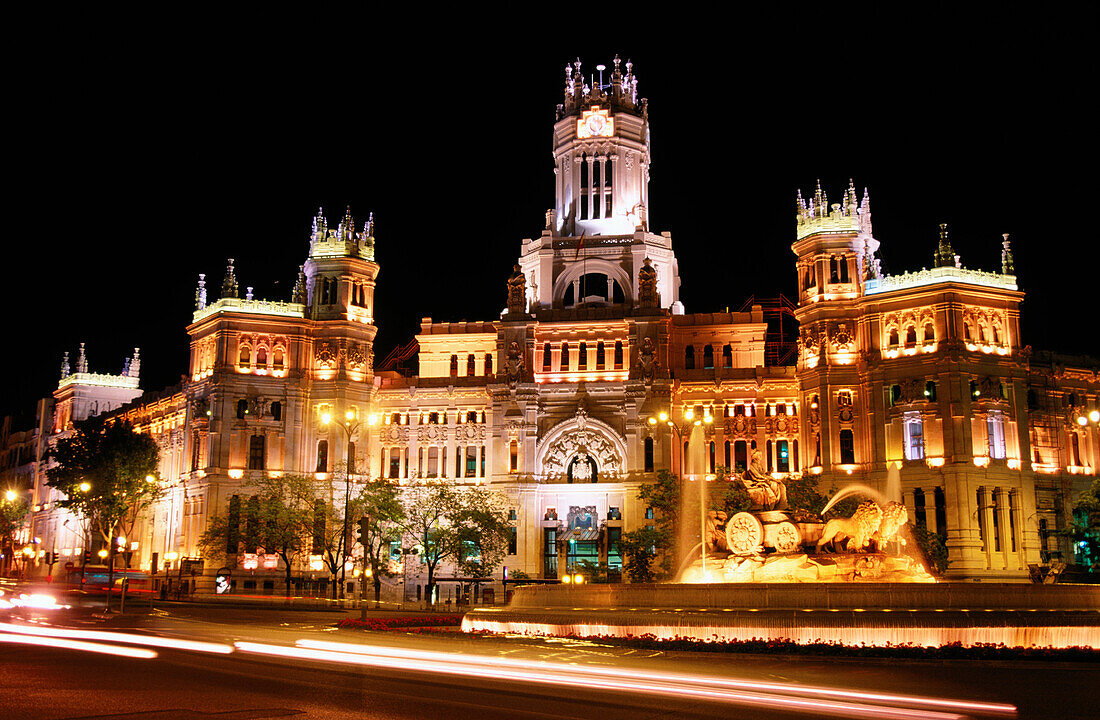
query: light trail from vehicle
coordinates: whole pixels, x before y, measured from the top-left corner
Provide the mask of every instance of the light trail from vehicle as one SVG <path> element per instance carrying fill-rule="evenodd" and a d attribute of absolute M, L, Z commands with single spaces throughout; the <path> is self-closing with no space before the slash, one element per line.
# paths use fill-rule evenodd
<path fill-rule="evenodd" d="M 138 648 L 134 648 L 53 637 L 47 637 L 34 635 L 7 633 L 0 633 L 0 642 L 16 644 L 45 646 L 51 648 L 59 648 L 142 659 L 153 659 L 159 655 L 154 651 Z"/>
<path fill-rule="evenodd" d="M 80 640 L 94 640 L 152 647 L 210 653 L 227 654 L 233 652 L 233 646 L 224 644 L 159 637 L 110 631 L 89 631 L 43 626 L 31 626 L 0 623 L 0 631 L 16 634 L 49 638 L 66 638 Z"/>
<path fill-rule="evenodd" d="M 497 680 L 509 680 L 575 687 L 580 683 L 585 687 L 619 692 L 632 691 L 652 695 L 715 701 L 778 710 L 858 718 L 883 718 L 895 720 L 949 720 L 963 718 L 961 714 L 928 709 L 918 709 L 842 701 L 823 698 L 804 698 L 795 696 L 708 686 L 698 683 L 640 680 L 628 674 L 616 675 L 579 672 L 577 667 L 547 665 L 532 669 L 499 666 L 491 676 L 486 674 L 486 666 L 481 663 L 468 663 L 463 656 L 448 655 L 446 660 L 401 657 L 395 654 L 381 655 L 236 641 L 235 646 L 241 652 L 301 660 L 315 660 L 335 663 Z"/>
<path fill-rule="evenodd" d="M 645 679 L 657 682 L 683 683 L 767 692 L 789 693 L 861 702 L 881 702 L 906 706 L 921 706 L 955 712 L 967 712 L 1014 717 L 1018 711 L 1015 706 L 1007 704 L 857 691 L 844 689 L 756 681 L 716 676 L 704 676 L 679 673 L 664 673 L 642 670 L 570 665 L 494 657 L 464 655 L 457 657 L 459 661 L 466 664 L 536 670 L 550 669 L 582 676 L 602 675 L 616 679 Z M 440 652 L 302 639 L 297 641 L 299 647 L 376 656 L 392 656 L 427 661 L 450 662 L 455 660 L 456 655 Z"/>

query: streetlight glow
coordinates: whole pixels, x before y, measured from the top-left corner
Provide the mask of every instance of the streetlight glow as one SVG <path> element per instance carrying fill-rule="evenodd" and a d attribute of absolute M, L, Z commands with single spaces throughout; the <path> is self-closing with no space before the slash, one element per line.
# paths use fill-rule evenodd
<path fill-rule="evenodd" d="M 5 492 L 5 496 L 8 502 L 12 502 L 16 499 L 17 495 L 15 491 L 9 489 Z"/>
<path fill-rule="evenodd" d="M 1089 419 L 1095 423 L 1100 422 L 1100 410 L 1092 410 L 1089 414 Z"/>
<path fill-rule="evenodd" d="M 661 411 L 658 415 L 659 420 L 662 422 L 667 422 L 668 420 L 668 413 L 664 411 Z"/>
<path fill-rule="evenodd" d="M 331 423 L 332 415 L 328 412 L 326 412 L 321 415 L 321 420 L 322 424 L 327 425 Z"/>
<path fill-rule="evenodd" d="M 81 492 L 88 492 L 92 486 L 88 482 L 82 482 L 78 487 Z"/>

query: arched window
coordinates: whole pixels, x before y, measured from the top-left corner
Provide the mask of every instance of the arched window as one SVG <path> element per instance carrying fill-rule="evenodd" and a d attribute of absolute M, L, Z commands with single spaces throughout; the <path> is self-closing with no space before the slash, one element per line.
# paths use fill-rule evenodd
<path fill-rule="evenodd" d="M 978 330 L 978 337 L 979 343 L 983 344 L 987 342 L 987 338 L 985 329 L 985 325 L 979 325 Z"/>
<path fill-rule="evenodd" d="M 971 330 L 971 326 L 969 322 L 964 322 L 963 328 L 964 330 L 964 339 L 968 341 L 971 340 L 972 336 Z"/>
<path fill-rule="evenodd" d="M 282 370 L 284 367 L 284 353 L 283 349 L 278 347 L 274 350 L 273 357 L 273 368 L 276 370 Z"/>
<path fill-rule="evenodd" d="M 1078 433 L 1074 432 L 1070 432 L 1071 448 L 1071 461 L 1074 466 L 1081 466 L 1080 445 L 1080 441 Z"/>
<path fill-rule="evenodd" d="M 542 361 L 543 359 L 543 371 L 546 372 L 551 371 L 552 367 L 551 363 L 552 359 L 551 345 L 548 343 L 544 343 Z"/>
<path fill-rule="evenodd" d="M 838 262 L 840 274 L 840 283 L 849 283 L 848 260 L 846 257 L 842 256 L 838 258 Z"/>
<path fill-rule="evenodd" d="M 839 434 L 840 448 L 840 460 L 841 464 L 855 464 L 854 443 L 854 432 L 850 429 L 842 429 Z"/>
<path fill-rule="evenodd" d="M 596 370 L 605 370 L 605 346 L 603 341 L 598 341 L 596 352 Z"/>
<path fill-rule="evenodd" d="M 486 376 L 491 376 L 493 373 L 493 362 L 491 353 L 486 353 L 484 361 L 485 371 L 484 371 Z"/>
<path fill-rule="evenodd" d="M 716 444 L 713 440 L 708 443 L 708 456 L 707 473 L 714 473 L 716 464 Z"/>
<path fill-rule="evenodd" d="M 693 345 L 688 345 L 685 349 L 685 369 L 692 370 L 695 368 L 695 354 Z"/>
<path fill-rule="evenodd" d="M 509 444 L 509 459 L 510 457 L 509 466 L 510 472 L 518 472 L 518 441 L 512 439 Z"/>
<path fill-rule="evenodd" d="M 328 468 L 328 444 L 327 440 L 323 439 L 318 441 L 317 446 L 317 453 L 316 472 L 327 472 Z"/>
<path fill-rule="evenodd" d="M 917 337 L 916 330 L 914 326 L 908 326 L 906 333 L 906 339 L 905 343 L 907 348 L 911 348 L 915 347 L 917 341 Z"/>
<path fill-rule="evenodd" d="M 457 377 L 458 373 L 458 359 L 457 354 L 452 354 L 450 358 L 450 377 Z"/>
<path fill-rule="evenodd" d="M 793 469 L 796 473 L 800 470 L 799 451 L 799 442 L 796 438 L 792 442 L 792 447 Z"/>
<path fill-rule="evenodd" d="M 251 360 L 251 348 L 247 345 L 243 345 L 240 347 L 239 360 L 239 364 L 242 368 L 250 366 Z"/>
<path fill-rule="evenodd" d="M 439 448 L 434 446 L 428 448 L 427 477 L 432 478 L 440 476 Z"/>
<path fill-rule="evenodd" d="M 614 369 L 619 370 L 623 368 L 623 345 L 622 341 L 616 341 L 614 352 Z"/>
<path fill-rule="evenodd" d="M 830 259 L 830 283 L 839 283 L 839 274 L 838 261 L 836 256 L 832 256 Z"/>
<path fill-rule="evenodd" d="M 257 351 L 256 358 L 256 363 L 257 367 L 263 368 L 267 366 L 268 355 L 266 347 L 261 346 Z"/>
<path fill-rule="evenodd" d="M 652 437 L 646 437 L 644 441 L 644 472 L 654 472 L 654 442 Z"/>
<path fill-rule="evenodd" d="M 995 323 L 992 327 L 993 343 L 999 345 L 1001 342 L 999 328 Z"/>
<path fill-rule="evenodd" d="M 192 433 L 191 456 L 191 471 L 197 471 L 200 467 L 200 460 L 201 438 L 200 433 L 196 431 Z"/>
<path fill-rule="evenodd" d="M 401 453 L 399 448 L 391 448 L 389 452 L 389 467 L 388 478 L 395 479 L 400 477 L 400 471 Z"/>
<path fill-rule="evenodd" d="M 471 353 L 468 355 L 466 373 L 467 377 L 471 377 L 475 376 L 476 370 L 475 355 Z"/>
<path fill-rule="evenodd" d="M 929 322 L 924 325 L 924 342 L 929 343 L 934 342 L 935 338 L 935 332 L 933 324 Z"/>
<path fill-rule="evenodd" d="M 888 336 L 888 347 L 897 347 L 900 343 L 898 330 L 895 328 L 890 328 Z"/>
<path fill-rule="evenodd" d="M 709 344 L 704 346 L 703 357 L 703 365 L 704 369 L 714 369 L 714 351 L 712 345 Z"/>
<path fill-rule="evenodd" d="M 237 401 L 236 410 L 236 414 L 238 419 L 244 419 L 248 413 L 248 403 L 246 399 L 241 399 Z"/>
<path fill-rule="evenodd" d="M 567 342 L 563 342 L 561 346 L 561 354 L 560 369 L 563 371 L 568 371 L 570 367 L 569 347 Z"/>

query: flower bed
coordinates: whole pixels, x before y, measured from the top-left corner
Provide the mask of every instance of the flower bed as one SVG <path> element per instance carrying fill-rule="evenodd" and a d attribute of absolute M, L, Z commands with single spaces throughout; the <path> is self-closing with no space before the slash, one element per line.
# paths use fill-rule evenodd
<path fill-rule="evenodd" d="M 372 618 L 365 620 L 350 618 L 343 619 L 336 625 L 340 628 L 383 631 L 404 628 L 453 627 L 461 626 L 462 615 L 440 615 L 408 616 Z"/>

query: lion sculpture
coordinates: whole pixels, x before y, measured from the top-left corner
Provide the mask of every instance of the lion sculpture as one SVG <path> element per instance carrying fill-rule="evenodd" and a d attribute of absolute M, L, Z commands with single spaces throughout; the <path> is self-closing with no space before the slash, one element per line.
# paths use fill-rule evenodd
<path fill-rule="evenodd" d="M 878 532 L 883 516 L 883 510 L 876 502 L 868 501 L 860 504 L 852 517 L 833 519 L 828 521 L 825 526 L 821 538 L 816 542 L 819 550 L 828 543 L 835 548 L 837 541 L 847 539 L 846 548 L 847 552 L 855 552 L 863 550 L 870 543 L 873 536 Z"/>
<path fill-rule="evenodd" d="M 883 551 L 888 543 L 895 540 L 902 546 L 906 545 L 906 540 L 898 535 L 908 521 L 908 515 L 906 507 L 899 502 L 891 501 L 882 509 L 882 517 L 878 528 L 872 536 L 871 541 L 877 551 Z"/>

